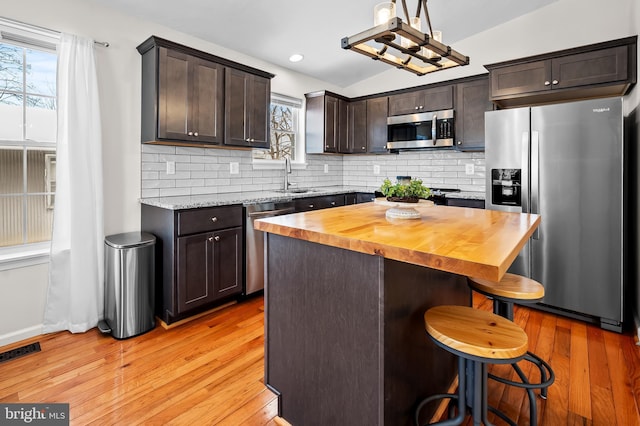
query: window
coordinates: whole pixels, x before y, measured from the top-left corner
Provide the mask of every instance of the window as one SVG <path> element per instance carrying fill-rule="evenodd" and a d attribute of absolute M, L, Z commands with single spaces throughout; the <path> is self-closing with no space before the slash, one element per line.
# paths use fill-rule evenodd
<path fill-rule="evenodd" d="M 56 108 L 56 74 L 57 58 L 54 44 L 46 43 L 6 31 L 0 20 L 1 37 L 0 42 L 0 218 L 0 247 L 18 246 L 50 240 L 55 192 L 55 176 Z"/>
<path fill-rule="evenodd" d="M 287 157 L 296 162 L 304 162 L 304 149 L 299 132 L 299 117 L 302 104 L 301 100 L 273 93 L 271 94 L 270 114 L 270 148 L 267 150 L 253 150 L 253 156 L 254 160 L 282 160 Z"/>

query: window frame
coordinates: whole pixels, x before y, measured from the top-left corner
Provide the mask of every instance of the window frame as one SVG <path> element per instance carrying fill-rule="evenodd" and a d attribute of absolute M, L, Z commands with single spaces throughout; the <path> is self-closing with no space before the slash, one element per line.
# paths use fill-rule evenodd
<path fill-rule="evenodd" d="M 291 164 L 294 169 L 305 169 L 307 165 L 306 162 L 306 153 L 304 137 L 304 100 L 274 92 L 271 92 L 271 98 L 269 106 L 269 122 L 271 122 L 271 105 L 275 103 L 280 105 L 289 106 L 296 109 L 298 115 L 295 119 L 297 126 L 295 133 L 296 137 L 295 151 L 296 155 L 291 160 Z M 252 163 L 254 169 L 282 169 L 284 166 L 284 159 L 268 159 L 254 158 L 252 152 Z M 271 126 L 269 129 L 269 138 L 271 144 Z"/>
<path fill-rule="evenodd" d="M 0 18 L 0 43 L 16 46 L 21 48 L 47 52 L 57 55 L 57 47 L 60 38 L 60 34 L 43 28 L 4 18 Z M 0 247 L 0 271 L 34 265 L 48 263 L 51 244 L 50 240 L 30 243 L 23 240 L 22 244 Z M 19 196 L 46 196 L 48 202 L 55 193 L 48 192 L 28 192 L 26 179 L 27 169 L 28 151 L 33 150 L 45 151 L 45 156 L 55 155 L 57 149 L 56 142 L 43 142 L 26 139 L 26 130 L 22 131 L 22 140 L 2 140 L 0 144 L 4 148 L 22 149 L 23 173 L 23 189 Z M 22 108 L 25 109 L 26 96 L 33 95 L 41 96 L 41 94 L 32 94 L 23 86 L 22 95 L 24 96 Z M 57 102 L 57 89 L 55 96 L 47 96 Z M 47 191 L 46 183 L 48 182 L 43 182 Z M 23 122 L 25 117 L 23 111 Z M 57 84 L 57 74 L 55 80 Z M 13 194 L 3 194 L 9 196 Z"/>

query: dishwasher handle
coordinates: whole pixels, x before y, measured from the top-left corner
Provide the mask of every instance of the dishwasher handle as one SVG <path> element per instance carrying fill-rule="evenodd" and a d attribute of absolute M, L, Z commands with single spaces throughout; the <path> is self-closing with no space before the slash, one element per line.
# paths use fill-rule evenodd
<path fill-rule="evenodd" d="M 281 209 L 264 211 L 256 212 L 249 213 L 248 217 L 254 220 L 258 219 L 276 216 L 287 214 L 296 212 L 294 207 L 288 207 Z"/>

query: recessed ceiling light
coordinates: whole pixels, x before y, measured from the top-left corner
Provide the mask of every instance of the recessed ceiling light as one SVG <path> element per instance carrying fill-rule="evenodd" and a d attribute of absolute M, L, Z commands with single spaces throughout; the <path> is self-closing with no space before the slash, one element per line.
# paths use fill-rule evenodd
<path fill-rule="evenodd" d="M 290 62 L 299 62 L 303 60 L 304 56 L 301 54 L 294 54 L 290 56 L 289 59 Z"/>

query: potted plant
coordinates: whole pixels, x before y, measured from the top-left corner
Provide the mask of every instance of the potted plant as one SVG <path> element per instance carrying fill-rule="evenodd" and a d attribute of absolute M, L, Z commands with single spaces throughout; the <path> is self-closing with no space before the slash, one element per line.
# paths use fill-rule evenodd
<path fill-rule="evenodd" d="M 430 189 L 422 184 L 422 180 L 418 179 L 411 179 L 406 184 L 406 180 L 393 184 L 387 177 L 381 186 L 380 191 L 386 198 L 389 201 L 397 202 L 416 203 L 421 199 L 427 199 L 430 195 Z"/>

